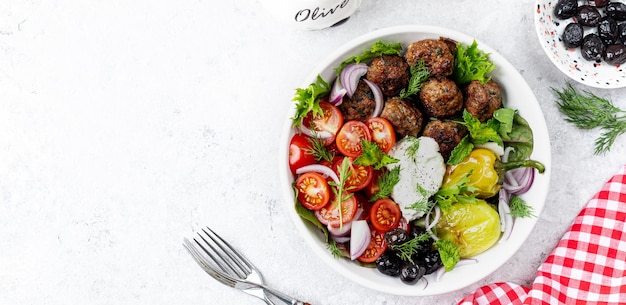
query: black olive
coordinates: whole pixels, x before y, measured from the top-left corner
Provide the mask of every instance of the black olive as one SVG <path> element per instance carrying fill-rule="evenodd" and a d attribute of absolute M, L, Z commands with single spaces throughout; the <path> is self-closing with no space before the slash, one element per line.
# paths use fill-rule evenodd
<path fill-rule="evenodd" d="M 626 20 L 626 4 L 619 2 L 611 2 L 605 7 L 605 11 L 606 15 L 619 21 L 623 21 Z"/>
<path fill-rule="evenodd" d="M 626 42 L 626 23 L 620 23 L 618 26 L 618 37 L 623 43 Z"/>
<path fill-rule="evenodd" d="M 443 264 L 439 253 L 438 250 L 430 250 L 422 256 L 422 263 L 426 270 L 425 274 L 430 274 L 434 272 L 442 266 Z"/>
<path fill-rule="evenodd" d="M 605 44 L 605 45 L 614 44 L 618 41 L 618 25 L 615 19 L 608 17 L 604 17 L 598 25 L 598 34 L 599 36 Z"/>
<path fill-rule="evenodd" d="M 388 231 L 384 234 L 384 239 L 387 245 L 390 246 L 394 246 L 402 244 L 406 242 L 410 239 L 409 233 L 404 230 L 405 229 L 399 228 L 395 228 Z"/>
<path fill-rule="evenodd" d="M 554 15 L 559 19 L 567 19 L 572 17 L 576 14 L 578 7 L 578 1 L 576 0 L 559 0 L 555 6 L 554 11 Z"/>
<path fill-rule="evenodd" d="M 605 46 L 600 38 L 597 34 L 592 33 L 585 36 L 582 43 L 581 48 L 581 54 L 586 60 L 591 61 L 595 61 L 599 62 L 602 58 L 605 51 Z"/>
<path fill-rule="evenodd" d="M 604 58 L 607 63 L 611 65 L 620 65 L 626 62 L 626 46 L 622 44 L 614 44 L 606 47 L 605 57 Z"/>
<path fill-rule="evenodd" d="M 599 12 L 597 8 L 589 5 L 584 5 L 579 7 L 576 14 L 576 18 L 579 23 L 584 26 L 588 26 L 593 27 L 597 26 L 600 21 L 602 17 L 601 13 Z"/>
<path fill-rule="evenodd" d="M 423 227 L 416 225 L 412 225 L 414 226 L 411 226 L 410 234 L 411 238 L 414 238 L 419 236 L 422 234 L 426 233 L 425 227 L 424 229 Z"/>
<path fill-rule="evenodd" d="M 431 250 L 434 241 L 430 236 L 429 238 L 419 243 L 416 249 L 416 254 L 419 255 L 428 251 Z M 415 238 L 419 237 L 424 234 L 428 234 L 424 228 L 419 226 L 413 226 L 411 229 L 410 236 L 411 238 Z"/>
<path fill-rule="evenodd" d="M 409 284 L 413 284 L 415 283 L 421 278 L 425 275 L 426 270 L 424 267 L 414 264 L 410 263 L 406 263 L 401 269 L 400 278 L 403 283 Z"/>
<path fill-rule="evenodd" d="M 569 23 L 565 28 L 563 32 L 562 38 L 564 45 L 568 48 L 574 48 L 579 47 L 582 43 L 584 35 L 584 31 L 583 26 L 578 23 Z"/>
<path fill-rule="evenodd" d="M 404 263 L 397 255 L 388 252 L 384 252 L 376 261 L 376 267 L 378 271 L 386 275 L 393 276 L 398 276 Z"/>

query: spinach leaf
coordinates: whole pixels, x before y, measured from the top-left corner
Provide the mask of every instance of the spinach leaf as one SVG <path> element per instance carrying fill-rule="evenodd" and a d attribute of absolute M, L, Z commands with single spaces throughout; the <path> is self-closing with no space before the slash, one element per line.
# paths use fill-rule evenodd
<path fill-rule="evenodd" d="M 525 119 L 520 115 L 516 113 L 514 116 L 512 129 L 508 136 L 508 139 L 503 139 L 505 147 L 511 147 L 515 149 L 508 155 L 508 161 L 520 161 L 529 158 L 533 150 L 533 135 L 532 130 Z"/>

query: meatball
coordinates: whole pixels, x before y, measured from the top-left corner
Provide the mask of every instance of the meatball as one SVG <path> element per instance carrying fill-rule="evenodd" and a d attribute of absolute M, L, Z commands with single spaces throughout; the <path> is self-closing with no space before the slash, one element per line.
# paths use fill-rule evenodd
<path fill-rule="evenodd" d="M 440 152 L 446 161 L 448 160 L 452 151 L 468 133 L 467 128 L 463 125 L 454 121 L 432 120 L 425 125 L 422 134 L 424 136 L 433 138 L 439 145 Z"/>
<path fill-rule="evenodd" d="M 409 66 L 413 66 L 417 64 L 423 58 L 425 66 L 429 69 L 431 76 L 450 76 L 453 72 L 455 58 L 447 43 L 443 40 L 427 39 L 412 43 L 407 48 L 407 50 L 404 56 Z"/>
<path fill-rule="evenodd" d="M 444 77 L 438 78 L 433 78 L 431 77 L 424 83 L 422 88 L 419 93 L 419 97 L 425 112 L 428 116 L 439 118 L 445 118 L 455 115 L 463 109 L 463 94 L 454 81 Z"/>
<path fill-rule="evenodd" d="M 367 79 L 377 84 L 380 88 L 386 98 L 390 98 L 399 95 L 401 90 L 407 87 L 410 77 L 410 69 L 404 58 L 398 55 L 383 55 L 373 59 L 369 65 L 366 76 Z"/>
<path fill-rule="evenodd" d="M 494 111 L 502 107 L 502 94 L 500 86 L 495 81 L 491 80 L 485 83 L 481 83 L 480 81 L 474 80 L 468 84 L 468 85 L 465 89 L 465 107 L 467 111 L 482 122 L 486 121 L 493 116 Z"/>
<path fill-rule="evenodd" d="M 406 101 L 398 97 L 394 97 L 386 101 L 380 116 L 388 120 L 391 124 L 399 137 L 412 136 L 417 137 L 421 131 L 423 120 L 423 116 L 421 112 L 409 102 Z"/>
<path fill-rule="evenodd" d="M 373 114 L 376 104 L 373 92 L 367 84 L 362 80 L 360 80 L 352 97 L 344 96 L 342 103 L 338 106 L 344 116 L 344 120 L 354 120 L 365 121 Z"/>

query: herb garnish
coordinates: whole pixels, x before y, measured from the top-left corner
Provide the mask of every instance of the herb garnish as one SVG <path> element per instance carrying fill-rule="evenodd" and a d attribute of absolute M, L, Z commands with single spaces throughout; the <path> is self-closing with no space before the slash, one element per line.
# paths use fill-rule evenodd
<path fill-rule="evenodd" d="M 465 159 L 473 149 L 475 144 L 483 144 L 489 142 L 494 142 L 503 147 L 503 141 L 498 131 L 500 130 L 500 123 L 495 119 L 491 118 L 485 122 L 481 122 L 475 117 L 471 115 L 465 108 L 463 111 L 463 122 L 458 122 L 467 127 L 469 132 L 453 150 L 450 157 L 447 162 L 448 164 L 452 165 L 457 164 Z"/>
<path fill-rule="evenodd" d="M 339 185 L 332 181 L 329 182 L 329 185 L 334 186 L 333 190 L 335 193 L 339 212 L 339 216 L 340 230 L 342 229 L 343 219 L 343 211 L 342 202 L 350 198 L 353 194 L 348 192 L 349 189 L 346 189 L 346 182 L 347 180 L 353 172 L 351 169 L 350 162 L 349 158 L 343 158 L 342 162 L 338 169 Z"/>
<path fill-rule="evenodd" d="M 434 244 L 438 251 L 440 255 L 443 264 L 446 271 L 451 271 L 456 265 L 460 260 L 460 252 L 458 246 L 454 243 L 450 241 L 443 239 L 438 239 Z"/>
<path fill-rule="evenodd" d="M 413 263 L 414 263 L 412 256 L 419 251 L 422 242 L 427 241 L 432 237 L 427 233 L 423 233 L 403 243 L 398 245 L 394 245 L 390 246 L 391 249 L 396 251 L 399 253 L 400 257 L 403 261 L 407 261 Z"/>
<path fill-rule="evenodd" d="M 423 59 L 420 59 L 416 64 L 410 67 L 410 72 L 411 76 L 409 80 L 408 88 L 402 89 L 400 93 L 400 98 L 406 98 L 410 96 L 418 93 L 421 89 L 424 83 L 430 76 L 430 70 L 426 67 Z"/>
<path fill-rule="evenodd" d="M 434 198 L 439 206 L 443 211 L 447 210 L 453 204 L 458 202 L 461 203 L 474 203 L 477 201 L 475 192 L 478 190 L 476 187 L 468 185 L 472 171 L 469 171 L 464 177 L 460 179 L 455 183 L 451 185 L 444 187 L 440 189 L 435 193 Z"/>
<path fill-rule="evenodd" d="M 379 199 L 384 198 L 388 198 L 391 194 L 394 187 L 400 180 L 400 166 L 394 166 L 390 171 L 385 171 L 379 176 L 377 181 L 379 190 L 375 195 L 370 198 L 369 202 L 374 202 Z"/>
<path fill-rule="evenodd" d="M 589 91 L 583 91 L 583 94 L 578 93 L 568 81 L 566 88 L 562 91 L 552 88 L 559 98 L 557 102 L 561 112 L 567 116 L 565 120 L 573 124 L 580 129 L 588 129 L 601 128 L 604 132 L 595 140 L 595 155 L 603 154 L 609 151 L 618 136 L 626 132 L 626 111 L 614 106 L 611 101 L 597 96 Z"/>
<path fill-rule="evenodd" d="M 509 200 L 510 211 L 510 215 L 514 217 L 522 218 L 527 217 L 535 217 L 533 207 L 529 205 L 522 199 L 518 196 L 512 195 Z"/>
<path fill-rule="evenodd" d="M 314 117 L 323 114 L 323 111 L 319 104 L 319 99 L 324 96 L 328 95 L 330 91 L 330 87 L 328 83 L 324 81 L 322 77 L 318 74 L 316 82 L 312 83 L 306 88 L 297 88 L 294 98 L 291 100 L 296 102 L 296 112 L 292 120 L 292 124 L 294 127 L 300 125 L 302 118 L 306 117 L 310 111 Z"/>
<path fill-rule="evenodd" d="M 315 136 L 313 137 L 308 137 L 307 140 L 311 146 L 309 148 L 306 153 L 315 156 L 317 161 L 325 160 L 331 163 L 335 155 L 325 146 L 325 141 L 319 137 Z"/>
<path fill-rule="evenodd" d="M 387 154 L 375 143 L 362 138 L 361 144 L 362 150 L 362 154 L 357 157 L 354 161 L 355 164 L 366 166 L 373 166 L 377 170 L 381 169 L 384 166 L 398 162 L 399 160 L 391 157 Z"/>

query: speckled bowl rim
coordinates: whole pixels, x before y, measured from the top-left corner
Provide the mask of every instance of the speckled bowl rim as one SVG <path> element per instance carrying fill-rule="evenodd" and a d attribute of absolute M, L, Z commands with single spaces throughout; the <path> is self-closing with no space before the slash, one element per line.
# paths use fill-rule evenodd
<path fill-rule="evenodd" d="M 548 131 L 541 109 L 531 89 L 515 68 L 493 49 L 477 40 L 480 48 L 490 54 L 490 59 L 497 65 L 491 76 L 502 85 L 506 106 L 518 109 L 520 114 L 527 120 L 534 132 L 535 148 L 531 157 L 544 163 L 547 169 L 543 175 L 537 175 L 532 188 L 521 197 L 533 207 L 537 217 L 517 219 L 511 237 L 507 240 L 499 243 L 489 250 L 477 256 L 478 263 L 458 267 L 443 276 L 439 281 L 435 281 L 434 275 L 427 276 L 428 284 L 422 281 L 414 285 L 404 285 L 399 279 L 383 275 L 374 269 L 362 267 L 345 259 L 335 259 L 328 250 L 319 229 L 303 221 L 297 214 L 294 207 L 294 193 L 292 187 L 293 179 L 288 166 L 288 149 L 290 139 L 294 132 L 290 122 L 295 113 L 295 104 L 291 105 L 286 116 L 279 147 L 279 174 L 285 207 L 297 230 L 311 250 L 332 269 L 349 279 L 368 288 L 395 295 L 410 296 L 423 296 L 436 295 L 455 291 L 476 283 L 495 271 L 510 259 L 522 246 L 531 233 L 544 206 L 550 180 L 551 152 Z M 401 42 L 405 45 L 418 40 L 428 38 L 448 37 L 470 45 L 475 38 L 452 30 L 433 26 L 407 25 L 381 29 L 361 36 L 345 44 L 322 61 L 305 80 L 300 87 L 306 87 L 315 80 L 318 74 L 326 80 L 333 79 L 334 68 L 344 59 L 352 55 L 360 54 L 363 50 L 368 49 L 376 41 Z M 532 266 L 520 266 L 520 268 L 535 268 Z M 303 261 L 314 257 L 303 257 Z M 510 280 L 504 277 L 499 280 Z"/>
<path fill-rule="evenodd" d="M 547 56 L 558 69 L 572 79 L 582 84 L 597 88 L 608 89 L 626 87 L 626 65 L 617 66 L 613 66 L 603 62 L 598 63 L 586 60 L 582 57 L 579 49 L 573 49 L 567 48 L 562 44 L 561 36 L 566 25 L 573 21 L 571 20 L 560 20 L 554 17 L 553 13 L 557 0 L 537 0 L 534 14 L 535 26 L 536 32 L 540 43 Z M 586 29 L 585 32 L 592 32 L 592 29 Z"/>

